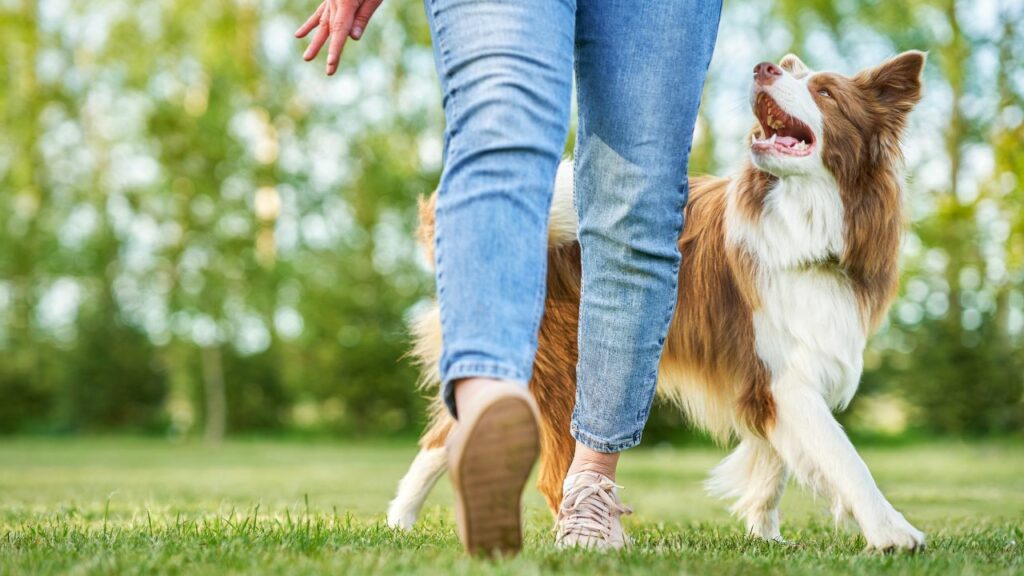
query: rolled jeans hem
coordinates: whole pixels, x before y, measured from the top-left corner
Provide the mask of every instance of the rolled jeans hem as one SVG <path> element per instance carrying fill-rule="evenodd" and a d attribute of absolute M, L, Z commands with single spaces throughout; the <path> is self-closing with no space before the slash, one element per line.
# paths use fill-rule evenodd
<path fill-rule="evenodd" d="M 521 371 L 507 364 L 491 361 L 464 360 L 455 363 L 448 367 L 443 378 L 442 397 L 445 404 L 453 418 L 458 418 L 455 401 L 454 390 L 454 382 L 459 379 L 475 377 L 480 378 L 491 378 L 510 381 L 527 388 L 529 378 L 523 375 Z"/>
<path fill-rule="evenodd" d="M 593 450 L 603 453 L 617 453 L 635 447 L 640 443 L 642 436 L 643 429 L 637 430 L 629 440 L 614 442 L 603 439 L 582 430 L 573 422 L 570 428 L 571 434 L 575 440 Z"/>

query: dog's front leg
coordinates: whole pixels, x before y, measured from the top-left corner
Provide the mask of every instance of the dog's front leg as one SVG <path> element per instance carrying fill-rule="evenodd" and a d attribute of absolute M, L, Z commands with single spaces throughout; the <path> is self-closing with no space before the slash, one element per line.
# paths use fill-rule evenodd
<path fill-rule="evenodd" d="M 731 512 L 745 521 L 749 535 L 768 540 L 783 541 L 780 531 L 778 508 L 789 476 L 785 464 L 772 446 L 763 440 L 755 437 L 748 437 L 743 439 L 734 451 L 713 470 L 705 486 L 710 493 L 725 498 L 737 498 L 730 508 Z"/>
<path fill-rule="evenodd" d="M 924 546 L 924 535 L 910 524 L 882 495 L 868 469 L 836 420 L 821 395 L 812 387 L 798 381 L 782 379 L 773 384 L 773 395 L 776 403 L 777 419 L 770 435 L 770 441 L 798 479 L 832 500 L 834 512 L 850 511 L 860 527 L 870 548 L 884 551 L 896 549 L 914 550 Z"/>

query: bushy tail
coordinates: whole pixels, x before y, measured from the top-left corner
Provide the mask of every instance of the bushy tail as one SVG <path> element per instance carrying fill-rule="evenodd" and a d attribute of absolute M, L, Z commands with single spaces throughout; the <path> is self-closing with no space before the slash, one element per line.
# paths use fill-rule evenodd
<path fill-rule="evenodd" d="M 435 260 L 434 259 L 435 213 L 437 192 L 435 192 L 427 196 L 421 196 L 418 201 L 419 223 L 417 231 L 417 241 L 423 248 L 426 254 L 429 265 L 433 270 Z"/>
<path fill-rule="evenodd" d="M 442 346 L 440 314 L 438 306 L 434 303 L 414 317 L 410 327 L 413 337 L 413 345 L 409 354 L 419 368 L 420 375 L 417 385 L 431 396 L 432 400 L 429 410 L 429 424 L 420 441 L 420 445 L 425 449 L 442 447 L 455 422 L 448 412 L 437 389 L 440 383 L 439 365 Z"/>

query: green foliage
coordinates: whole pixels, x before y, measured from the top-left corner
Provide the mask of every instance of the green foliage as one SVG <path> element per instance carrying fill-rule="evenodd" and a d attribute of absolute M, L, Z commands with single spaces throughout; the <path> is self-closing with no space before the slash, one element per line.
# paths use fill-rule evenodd
<path fill-rule="evenodd" d="M 386 1 L 361 43 L 349 41 L 338 77 L 324 79 L 321 62 L 304 64 L 292 32 L 313 6 L 307 3 L 130 0 L 42 2 L 23 0 L 0 4 L 0 290 L 0 433 L 140 430 L 182 436 L 281 430 L 352 435 L 414 433 L 421 425 L 424 402 L 413 386 L 415 371 L 401 358 L 407 349 L 406 317 L 431 294 L 431 280 L 414 246 L 415 198 L 432 190 L 439 175 L 443 116 L 421 4 Z M 1024 89 L 1020 81 L 1023 15 L 1018 2 L 923 0 L 907 3 L 728 2 L 693 152 L 693 172 L 724 172 L 741 154 L 745 123 L 731 121 L 744 107 L 750 61 L 800 52 L 812 66 L 850 72 L 906 48 L 928 48 L 927 95 L 907 137 L 911 231 L 905 252 L 905 289 L 888 326 L 870 348 L 863 391 L 847 421 L 854 429 L 975 434 L 1015 432 L 1024 426 L 1024 223 L 1019 182 L 1024 181 Z M 659 407 L 646 434 L 649 441 L 687 440 L 679 414 Z M 764 33 L 755 51 L 745 44 L 752 28 Z"/>

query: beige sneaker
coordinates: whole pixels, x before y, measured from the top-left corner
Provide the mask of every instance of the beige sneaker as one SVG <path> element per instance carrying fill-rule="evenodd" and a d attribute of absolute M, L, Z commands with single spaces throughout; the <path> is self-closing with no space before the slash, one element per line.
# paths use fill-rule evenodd
<path fill-rule="evenodd" d="M 521 494 L 539 452 L 538 412 L 533 399 L 525 388 L 511 383 L 496 383 L 474 399 L 475 413 L 459 421 L 448 442 L 448 466 L 455 494 L 456 514 L 460 538 L 467 552 L 474 554 L 516 554 L 522 547 Z"/>
<path fill-rule="evenodd" d="M 629 545 L 629 540 L 622 528 L 621 515 L 633 513 L 631 509 L 620 502 L 616 490 L 621 488 L 606 476 L 593 472 L 581 472 L 567 478 L 562 503 L 556 523 L 556 546 L 563 548 L 579 547 L 606 550 L 621 549 Z"/>

